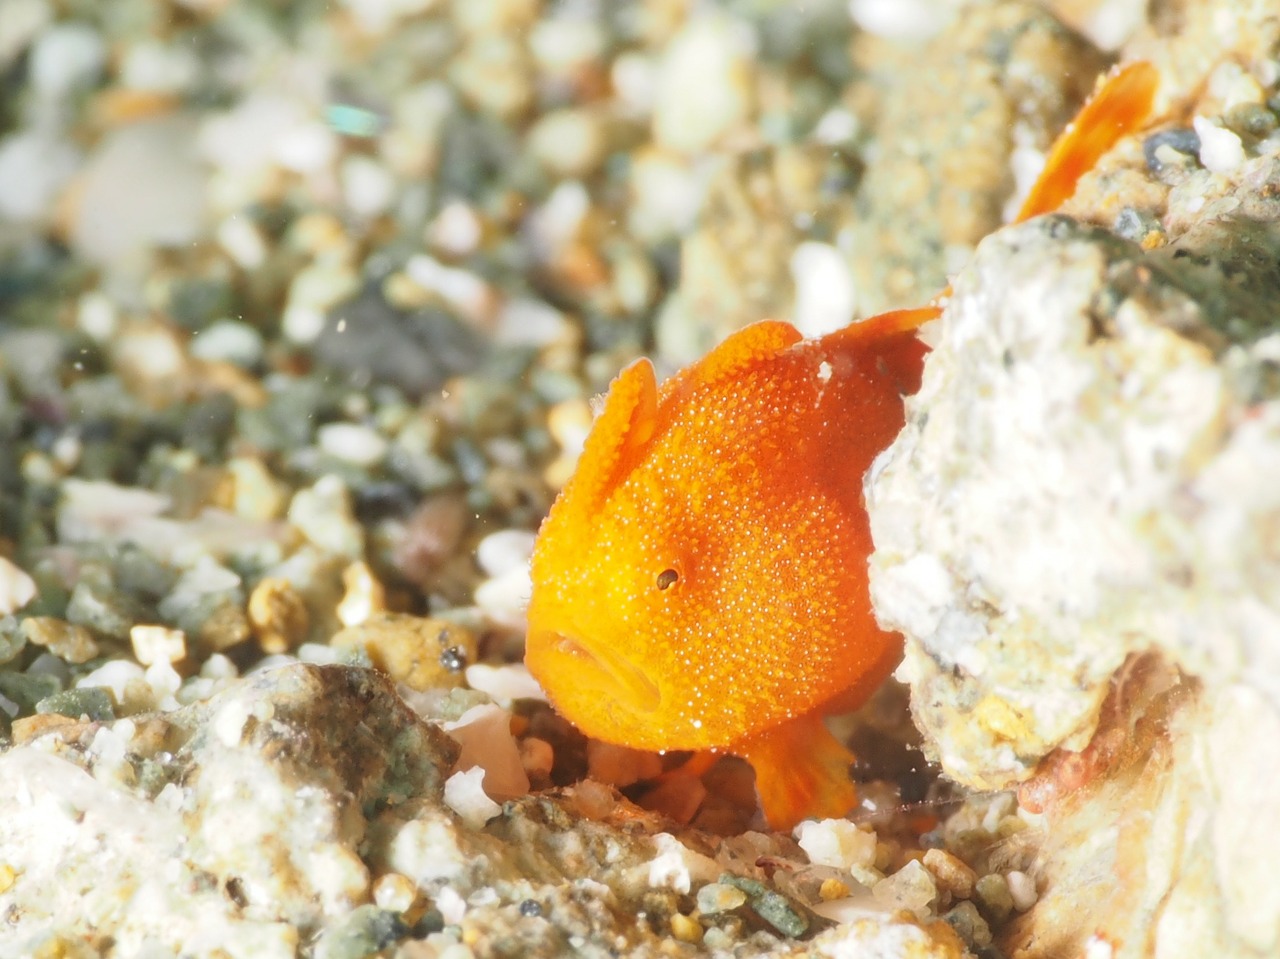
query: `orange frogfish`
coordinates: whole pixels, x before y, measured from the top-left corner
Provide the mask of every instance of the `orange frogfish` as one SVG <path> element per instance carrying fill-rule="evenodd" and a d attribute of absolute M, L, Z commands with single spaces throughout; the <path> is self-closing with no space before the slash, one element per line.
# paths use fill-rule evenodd
<path fill-rule="evenodd" d="M 533 555 L 526 662 L 558 710 L 591 737 L 646 750 L 724 750 L 751 763 L 763 809 L 771 827 L 787 828 L 806 816 L 844 816 L 857 801 L 848 771 L 854 755 L 826 729 L 824 716 L 857 708 L 900 662 L 903 638 L 879 628 L 869 596 L 867 559 L 873 548 L 860 480 L 904 425 L 903 396 L 918 390 L 926 350 L 913 331 L 940 311 L 934 306 L 883 314 L 809 341 L 786 322 L 766 321 L 747 327 L 659 386 L 649 360 L 639 359 L 617 376 L 591 429 L 577 467 L 541 527 Z M 1149 64 L 1134 64 L 1110 78 L 1058 141 L 1019 219 L 1056 208 L 1086 169 L 1149 113 L 1157 78 Z"/>

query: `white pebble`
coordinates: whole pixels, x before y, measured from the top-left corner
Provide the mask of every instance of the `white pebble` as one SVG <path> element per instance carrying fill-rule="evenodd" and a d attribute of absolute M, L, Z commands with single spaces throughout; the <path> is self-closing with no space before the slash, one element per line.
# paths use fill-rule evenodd
<path fill-rule="evenodd" d="M 498 325 L 493 334 L 494 342 L 503 345 L 539 347 L 564 340 L 574 327 L 562 312 L 541 300 L 529 298 L 514 298 L 505 303 L 498 316 Z"/>
<path fill-rule="evenodd" d="M 333 665 L 339 663 L 342 659 L 342 652 L 336 648 L 322 643 L 302 643 L 295 652 L 297 660 L 301 662 L 316 665 Z"/>
<path fill-rule="evenodd" d="M 426 11 L 436 4 L 438 0 L 341 0 L 341 6 L 346 8 L 363 31 L 375 35 L 383 34 L 402 18 L 415 15 Z"/>
<path fill-rule="evenodd" d="M 873 866 L 875 861 L 877 840 L 875 833 L 863 829 L 846 819 L 827 819 L 820 821 L 804 821 L 797 826 L 793 834 L 813 864 L 849 869 L 855 866 Z"/>
<path fill-rule="evenodd" d="M 254 366 L 262 359 L 264 351 L 264 341 L 260 332 L 248 323 L 234 320 L 218 320 L 198 333 L 191 342 L 190 355 L 202 360 L 227 362 L 246 368 Z"/>
<path fill-rule="evenodd" d="M 661 145 L 688 155 L 705 151 L 747 118 L 751 103 L 751 60 L 755 53 L 756 39 L 750 23 L 725 16 L 705 16 L 691 20 L 668 44 L 659 74 L 653 116 L 654 138 Z"/>
<path fill-rule="evenodd" d="M 195 149 L 191 119 L 177 114 L 118 127 L 105 135 L 86 162 L 79 182 L 79 202 L 75 204 L 69 239 L 76 252 L 94 263 L 119 263 L 154 245 L 181 247 L 204 235 L 208 173 Z"/>
<path fill-rule="evenodd" d="M 586 108 L 562 108 L 545 114 L 534 123 L 528 134 L 528 147 L 533 156 L 556 177 L 586 176 L 595 170 L 604 159 L 607 143 L 602 117 L 594 111 Z"/>
<path fill-rule="evenodd" d="M 405 267 L 405 273 L 420 287 L 439 296 L 467 316 L 475 317 L 485 315 L 495 295 L 488 283 L 479 275 L 468 270 L 447 266 L 431 257 L 422 254 L 410 258 Z"/>
<path fill-rule="evenodd" d="M 219 742 L 230 749 L 238 746 L 241 741 L 245 726 L 250 717 L 249 709 L 242 700 L 231 700 L 222 706 L 213 720 L 212 729 Z"/>
<path fill-rule="evenodd" d="M 115 303 L 110 297 L 99 291 L 91 291 L 82 295 L 78 301 L 76 320 L 78 328 L 87 335 L 100 343 L 108 342 L 118 333 L 119 323 L 119 315 Z M 4 176 L 0 173 L 0 183 Z"/>
<path fill-rule="evenodd" d="M 179 704 L 174 696 L 182 686 L 182 679 L 169 662 L 161 660 L 149 665 L 144 672 L 144 679 L 151 688 L 155 697 L 159 709 L 166 711 L 178 708 Z"/>
<path fill-rule="evenodd" d="M 532 27 L 528 38 L 529 47 L 539 66 L 549 72 L 563 75 L 603 59 L 607 61 L 605 51 L 609 41 L 599 22 L 586 16 L 577 17 L 569 15 L 543 19 Z"/>
<path fill-rule="evenodd" d="M 386 212 L 391 206 L 396 197 L 397 185 L 394 175 L 382 164 L 370 157 L 355 153 L 342 162 L 340 174 L 344 198 L 348 209 L 358 217 L 371 218 Z"/>
<path fill-rule="evenodd" d="M 1211 172 L 1223 174 L 1232 172 L 1243 164 L 1245 157 L 1242 141 L 1234 132 L 1217 125 L 1207 118 L 1196 116 L 1193 120 L 1193 126 L 1200 139 L 1201 146 L 1199 155 L 1201 163 Z"/>
<path fill-rule="evenodd" d="M 522 626 L 532 588 L 528 567 L 522 566 L 510 570 L 500 576 L 487 579 L 475 588 L 474 597 L 476 605 L 495 622 L 515 628 Z"/>
<path fill-rule="evenodd" d="M 474 829 L 482 828 L 489 820 L 500 814 L 501 810 L 499 804 L 490 799 L 483 789 L 484 769 L 478 766 L 471 769 L 455 773 L 446 780 L 444 787 L 444 802 L 470 827 Z"/>
<path fill-rule="evenodd" d="M 450 886 L 444 886 L 435 898 L 435 905 L 443 920 L 446 924 L 455 925 L 460 924 L 467 910 L 467 903 L 459 893 Z"/>
<path fill-rule="evenodd" d="M 181 93 L 191 90 L 195 86 L 200 74 L 200 63 L 193 48 L 182 44 L 168 44 L 153 40 L 139 40 L 128 45 L 120 70 L 120 84 L 131 89 L 168 93 Z"/>
<path fill-rule="evenodd" d="M 956 4 L 934 0 L 849 0 L 849 13 L 854 22 L 863 30 L 871 34 L 889 39 L 915 41 L 927 39 L 937 33 L 952 20 Z"/>
<path fill-rule="evenodd" d="M 471 206 L 461 200 L 453 200 L 445 204 L 427 230 L 427 239 L 432 246 L 447 254 L 460 257 L 468 255 L 477 249 L 483 236 L 483 226 L 477 214 Z"/>
<path fill-rule="evenodd" d="M 128 740 L 131 736 L 122 736 L 119 730 L 106 726 L 101 726 L 95 733 L 89 748 L 90 753 L 100 762 L 113 766 L 120 764 L 124 761 L 127 753 Z"/>
<path fill-rule="evenodd" d="M 48 219 L 58 194 L 80 165 L 80 153 L 66 141 L 45 130 L 30 130 L 16 133 L 0 141 L 0 217 L 20 221 L 40 222 Z"/>
<path fill-rule="evenodd" d="M 489 534 L 480 541 L 476 548 L 476 560 L 481 569 L 490 576 L 501 576 L 512 570 L 527 564 L 532 553 L 536 535 L 528 530 L 508 529 Z"/>
<path fill-rule="evenodd" d="M 23 570 L 4 557 L 0 557 L 0 615 L 10 615 L 28 604 L 37 595 L 37 586 L 33 579 Z"/>
<path fill-rule="evenodd" d="M 681 894 L 687 894 L 691 889 L 694 881 L 702 883 L 715 881 L 722 871 L 721 867 L 713 860 L 688 848 L 671 834 L 658 833 L 652 838 L 658 854 L 649 864 L 648 883 L 653 888 L 670 888 Z"/>
<path fill-rule="evenodd" d="M 107 53 L 106 43 L 99 33 L 85 23 L 67 22 L 50 27 L 40 36 L 31 49 L 28 70 L 31 85 L 38 95 L 59 99 L 77 88 L 87 87 L 95 81 L 105 65 Z"/>
<path fill-rule="evenodd" d="M 464 671 L 467 683 L 471 688 L 485 693 L 497 701 L 510 701 L 518 699 L 532 699 L 547 701 L 547 697 L 541 686 L 523 664 L 508 664 L 497 666 L 481 663 L 469 665 Z"/>
<path fill-rule="evenodd" d="M 341 479 L 333 475 L 322 476 L 312 487 L 299 489 L 292 498 L 287 513 L 288 521 L 299 530 L 315 545 L 334 554 L 355 559 L 364 555 L 364 530 L 354 517 L 350 493 Z"/>
<path fill-rule="evenodd" d="M 530 237 L 537 243 L 537 247 L 549 259 L 577 236 L 591 207 L 590 196 L 582 182 L 569 180 L 560 183 L 554 188 L 543 204 L 534 211 L 529 220 Z"/>
<path fill-rule="evenodd" d="M 159 662 L 172 663 L 183 659 L 186 654 L 186 643 L 184 631 L 158 625 L 139 624 L 132 627 L 130 631 L 130 639 L 134 654 L 140 663 L 146 666 Z"/>
<path fill-rule="evenodd" d="M 76 688 L 100 687 L 109 690 L 117 705 L 127 700 L 127 689 L 131 683 L 144 682 L 144 669 L 137 664 L 124 659 L 116 659 L 77 679 Z"/>
<path fill-rule="evenodd" d="M 262 265 L 265 259 L 267 251 L 266 241 L 260 229 L 248 218 L 235 213 L 224 218 L 218 225 L 216 232 L 217 241 L 222 248 L 237 264 L 246 269 L 253 269 Z"/>
<path fill-rule="evenodd" d="M 833 107 L 823 115 L 815 126 L 812 135 L 817 142 L 831 146 L 849 143 L 856 138 L 861 127 L 860 121 L 856 115 L 844 107 Z"/>
<path fill-rule="evenodd" d="M 817 337 L 844 327 L 851 321 L 856 305 L 856 292 L 851 272 L 839 250 L 831 245 L 807 240 L 797 246 L 790 259 L 790 267 L 795 287 L 795 303 L 792 321 L 805 337 Z"/>
<path fill-rule="evenodd" d="M 388 441 L 372 428 L 359 424 L 335 422 L 319 427 L 317 431 L 317 441 L 323 451 L 334 457 L 359 466 L 370 467 L 380 463 L 387 454 Z"/>
<path fill-rule="evenodd" d="M 282 317 L 282 332 L 287 339 L 298 345 L 304 345 L 314 342 L 325 329 L 325 315 L 323 311 L 307 305 L 292 304 L 285 307 Z"/>
<path fill-rule="evenodd" d="M 652 110 L 657 88 L 657 71 L 654 61 L 642 53 L 631 51 L 622 54 L 614 59 L 611 67 L 610 78 L 616 101 L 624 111 L 636 117 L 647 116 Z"/>
<path fill-rule="evenodd" d="M 417 887 L 409 878 L 398 873 L 388 873 L 379 877 L 373 884 L 373 901 L 379 908 L 400 913 L 407 912 L 417 899 Z"/>
<path fill-rule="evenodd" d="M 277 162 L 286 169 L 303 174 L 320 172 L 330 165 L 338 150 L 335 134 L 318 119 L 297 124 L 285 131 L 277 138 L 273 152 Z"/>
<path fill-rule="evenodd" d="M 640 238 L 648 242 L 681 236 L 690 229 L 702 204 L 704 185 L 698 172 L 675 153 L 656 150 L 642 150 L 634 157 L 628 184 L 631 192 L 628 228 Z"/>
<path fill-rule="evenodd" d="M 1031 908 L 1038 900 L 1038 893 L 1034 878 L 1023 872 L 1014 870 L 1008 873 L 1006 878 L 1015 909 L 1020 912 L 1024 912 Z"/>
<path fill-rule="evenodd" d="M 234 662 L 228 657 L 221 653 L 214 653 L 205 660 L 200 669 L 200 677 L 217 680 L 235 679 L 240 673 Z"/>

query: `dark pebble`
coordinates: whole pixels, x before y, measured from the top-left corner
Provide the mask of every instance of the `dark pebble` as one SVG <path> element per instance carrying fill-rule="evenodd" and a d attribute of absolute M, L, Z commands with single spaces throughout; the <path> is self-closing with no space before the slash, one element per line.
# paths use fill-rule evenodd
<path fill-rule="evenodd" d="M 484 338 L 443 310 L 425 309 L 407 313 L 390 306 L 376 289 L 369 288 L 352 300 L 333 309 L 312 351 L 319 362 L 344 374 L 349 383 L 359 388 L 377 382 L 393 384 L 413 399 L 439 389 L 449 377 L 474 371 L 487 352 Z"/>
<path fill-rule="evenodd" d="M 61 691 L 61 685 L 57 677 L 49 674 L 32 675 L 10 672 L 0 672 L 0 694 L 15 703 L 23 715 L 29 715 L 35 711 L 37 704 L 53 696 Z"/>
<path fill-rule="evenodd" d="M 399 914 L 370 905 L 362 905 L 353 910 L 343 921 L 324 934 L 322 953 L 331 959 L 363 959 L 381 952 L 407 936 L 410 930 Z"/>
<path fill-rule="evenodd" d="M 1176 151 L 1194 158 L 1199 156 L 1200 140 L 1194 129 L 1185 128 L 1161 131 L 1148 137 L 1143 144 L 1144 157 L 1149 170 L 1157 175 L 1164 169 L 1164 165 L 1157 156 L 1158 147 L 1167 145 Z"/>

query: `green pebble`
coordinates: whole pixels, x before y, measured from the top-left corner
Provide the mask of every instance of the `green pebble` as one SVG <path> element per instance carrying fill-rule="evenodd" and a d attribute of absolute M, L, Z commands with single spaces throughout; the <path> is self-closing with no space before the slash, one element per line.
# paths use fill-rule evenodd
<path fill-rule="evenodd" d="M 976 906 L 971 901 L 963 901 L 943 915 L 943 919 L 953 927 L 962 940 L 971 947 L 980 949 L 992 943 L 992 933 L 986 921 L 980 914 Z"/>
<path fill-rule="evenodd" d="M 1263 139 L 1277 128 L 1278 122 L 1275 114 L 1260 103 L 1241 103 L 1231 108 L 1224 119 L 1227 128 L 1240 135 Z"/>
<path fill-rule="evenodd" d="M 6 616 L 0 619 L 0 664 L 7 663 L 13 660 L 22 652 L 27 642 L 25 635 L 18 620 L 12 616 Z"/>
<path fill-rule="evenodd" d="M 752 902 L 752 908 L 764 921 L 786 936 L 796 938 L 804 934 L 809 929 L 809 921 L 787 898 L 776 892 L 768 891 Z"/>
<path fill-rule="evenodd" d="M 112 557 L 112 577 L 120 589 L 127 593 L 154 598 L 162 597 L 171 590 L 179 575 L 171 566 L 162 562 L 140 547 L 132 543 L 121 545 Z"/>
<path fill-rule="evenodd" d="M 36 704 L 35 711 L 39 714 L 58 714 L 76 719 L 86 715 L 90 721 L 108 721 L 115 718 L 113 701 L 108 691 L 101 687 L 87 687 L 67 690 L 45 697 Z"/>
<path fill-rule="evenodd" d="M 73 590 L 66 611 L 66 618 L 69 622 L 83 626 L 97 633 L 122 641 L 128 641 L 130 629 L 143 617 L 137 604 L 126 595 L 111 587 L 94 584 L 82 579 Z"/>
<path fill-rule="evenodd" d="M 29 715 L 36 710 L 36 704 L 61 691 L 61 685 L 57 677 L 49 674 L 31 675 L 13 672 L 0 672 L 0 694 L 17 704 L 22 715 Z"/>
<path fill-rule="evenodd" d="M 1001 873 L 992 873 L 980 877 L 975 884 L 975 894 L 992 920 L 998 923 L 1004 920 L 1013 910 L 1013 900 L 1007 881 Z"/>
<path fill-rule="evenodd" d="M 719 877 L 718 882 L 739 889 L 751 897 L 756 898 L 765 894 L 769 890 L 763 883 L 746 877 L 742 877 L 729 873 L 724 873 Z"/>
<path fill-rule="evenodd" d="M 790 900 L 756 880 L 725 873 L 720 876 L 718 882 L 739 889 L 750 897 L 750 906 L 762 920 L 784 935 L 793 938 L 803 935 L 809 928 L 809 918 L 800 912 Z"/>

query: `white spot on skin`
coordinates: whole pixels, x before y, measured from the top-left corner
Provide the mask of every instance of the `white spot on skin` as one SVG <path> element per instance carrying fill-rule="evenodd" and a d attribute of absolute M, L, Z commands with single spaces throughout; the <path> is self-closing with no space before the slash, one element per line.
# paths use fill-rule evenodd
<path fill-rule="evenodd" d="M 833 369 L 830 363 L 824 360 L 819 364 L 818 373 L 819 380 L 824 384 L 829 382 L 833 374 Z"/>

